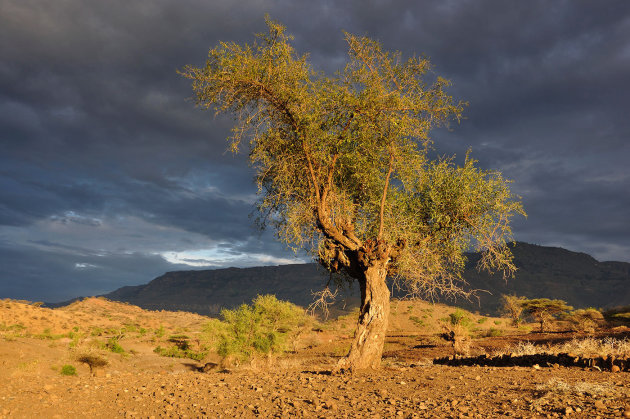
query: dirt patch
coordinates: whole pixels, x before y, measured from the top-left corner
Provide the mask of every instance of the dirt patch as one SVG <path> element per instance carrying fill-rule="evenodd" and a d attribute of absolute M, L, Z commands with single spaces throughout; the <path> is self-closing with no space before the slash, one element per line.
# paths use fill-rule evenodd
<path fill-rule="evenodd" d="M 330 323 L 305 338 L 298 351 L 280 358 L 260 358 L 245 366 L 233 366 L 228 373 L 213 365 L 201 373 L 203 365 L 220 362 L 216 355 L 210 354 L 200 362 L 189 359 L 163 357 L 154 352 L 156 345 L 163 345 L 171 332 L 195 336 L 207 318 L 186 313 L 148 312 L 130 306 L 88 301 L 85 305 L 61 312 L 72 316 L 59 318 L 67 328 L 59 327 L 58 332 L 104 330 L 102 335 L 83 334 L 79 344 L 70 336 L 28 336 L 26 327 L 38 332 L 49 319 L 57 321 L 57 309 L 49 311 L 35 307 L 20 307 L 22 317 L 0 311 L 5 326 L 0 335 L 0 418 L 135 417 L 344 417 L 353 418 L 376 417 L 551 417 L 568 415 L 578 417 L 622 417 L 630 414 L 630 373 L 603 371 L 586 367 L 509 366 L 505 367 L 433 365 L 433 358 L 452 356 L 452 346 L 439 337 L 439 329 L 427 334 L 426 326 L 411 327 L 434 307 L 401 305 L 395 330 L 387 338 L 382 369 L 347 375 L 330 375 L 329 371 L 351 344 L 351 324 Z M 565 342 L 576 336 L 571 334 L 509 334 L 504 336 L 473 338 L 471 351 L 489 355 L 526 341 L 542 345 Z M 108 321 L 115 330 L 124 353 L 91 346 L 90 341 L 105 342 L 112 337 L 104 331 Z M 108 362 L 91 372 L 88 365 L 78 361 L 78 355 L 88 350 Z M 77 374 L 65 376 L 61 374 L 65 365 L 73 365 Z M 25 327 L 19 331 L 11 325 L 20 323 Z M 434 318 L 443 315 L 433 311 Z"/>

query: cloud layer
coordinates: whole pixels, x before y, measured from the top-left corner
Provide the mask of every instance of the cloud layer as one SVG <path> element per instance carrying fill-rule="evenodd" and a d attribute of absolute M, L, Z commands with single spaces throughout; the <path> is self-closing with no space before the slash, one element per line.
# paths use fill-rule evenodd
<path fill-rule="evenodd" d="M 515 222 L 515 239 L 591 253 L 599 259 L 630 261 L 630 225 L 627 221 L 630 204 L 630 105 L 630 2 L 610 1 L 605 8 L 587 1 L 527 2 L 473 1 L 384 2 L 231 1 L 56 1 L 0 0 L 0 297 L 54 300 L 109 291 L 123 285 L 143 283 L 166 271 L 196 267 L 248 266 L 299 261 L 268 233 L 257 232 L 249 218 L 256 193 L 245 157 L 225 153 L 230 121 L 197 110 L 188 99 L 191 87 L 175 71 L 187 64 L 203 65 L 208 49 L 221 40 L 252 41 L 252 34 L 264 30 L 264 13 L 284 23 L 295 37 L 296 49 L 309 53 L 314 66 L 330 73 L 340 68 L 346 56 L 342 30 L 379 39 L 387 49 L 429 56 L 437 73 L 453 80 L 452 95 L 470 103 L 461 125 L 433 133 L 438 152 L 463 154 L 469 146 L 484 167 L 501 170 L 522 196 L 529 218 Z"/>

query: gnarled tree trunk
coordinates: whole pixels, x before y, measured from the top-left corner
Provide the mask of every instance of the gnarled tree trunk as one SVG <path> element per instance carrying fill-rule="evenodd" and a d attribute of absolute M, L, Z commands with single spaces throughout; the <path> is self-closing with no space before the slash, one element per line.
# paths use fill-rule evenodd
<path fill-rule="evenodd" d="M 378 368 L 380 365 L 390 312 L 390 293 L 386 283 L 387 271 L 384 263 L 379 262 L 365 269 L 364 276 L 358 279 L 361 292 L 361 305 L 359 317 L 353 343 L 348 354 L 341 359 L 337 367 L 338 370 L 354 370 L 372 368 Z"/>

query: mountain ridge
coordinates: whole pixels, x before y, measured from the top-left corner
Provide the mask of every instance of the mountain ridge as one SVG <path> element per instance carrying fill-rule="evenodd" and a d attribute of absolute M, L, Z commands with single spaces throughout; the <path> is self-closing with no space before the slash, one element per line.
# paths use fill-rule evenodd
<path fill-rule="evenodd" d="M 470 289 L 485 290 L 472 300 L 459 299 L 455 300 L 440 299 L 436 300 L 486 314 L 497 314 L 502 294 L 514 294 L 532 298 L 555 298 L 564 300 L 576 308 L 591 307 L 609 307 L 630 304 L 630 263 L 610 261 L 600 262 L 586 253 L 575 252 L 559 247 L 550 247 L 518 242 L 512 246 L 515 263 L 518 269 L 514 277 L 505 281 L 500 273 L 492 275 L 477 271 L 475 266 L 480 256 L 476 253 L 467 254 L 469 260 L 464 275 Z M 231 268 L 207 270 L 177 271 L 168 272 L 143 285 L 122 287 L 102 296 L 111 300 L 126 302 L 151 310 L 180 310 L 215 316 L 219 314 L 222 308 L 232 308 L 248 302 L 258 294 L 274 294 L 279 298 L 306 307 L 313 301 L 313 292 L 322 290 L 330 275 L 321 267 L 314 263 L 299 264 L 245 268 Z M 358 286 L 342 291 L 338 306 L 355 306 L 359 305 Z M 394 290 L 393 297 L 401 297 L 405 294 Z M 61 303 L 50 306 L 65 305 Z"/>

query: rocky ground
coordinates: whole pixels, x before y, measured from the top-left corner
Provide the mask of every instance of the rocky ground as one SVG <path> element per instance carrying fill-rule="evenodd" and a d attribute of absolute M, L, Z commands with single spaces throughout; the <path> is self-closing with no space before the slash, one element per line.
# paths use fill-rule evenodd
<path fill-rule="evenodd" d="M 5 323 L 5 332 L 0 333 L 0 418 L 91 418 L 134 417 L 144 418 L 251 417 L 392 417 L 396 418 L 431 417 L 582 417 L 587 418 L 630 417 L 630 373 L 546 365 L 495 367 L 433 365 L 432 359 L 452 353 L 449 344 L 430 333 L 402 333 L 405 325 L 393 322 L 398 329 L 387 338 L 383 367 L 379 370 L 331 376 L 330 370 L 349 342 L 349 333 L 340 333 L 334 326 L 318 333 L 319 344 L 309 337 L 311 345 L 285 357 L 258 360 L 252 364 L 221 371 L 218 367 L 206 372 L 198 371 L 210 358 L 199 362 L 188 359 L 160 357 L 152 351 L 157 343 L 151 333 L 133 335 L 129 333 L 119 341 L 126 349 L 125 354 L 101 353 L 108 361 L 108 365 L 91 371 L 88 366 L 77 362 L 76 351 L 70 338 L 57 339 L 16 335 L 15 330 Z M 479 338 L 473 341 L 473 353 L 492 353 L 525 340 L 538 344 L 573 339 L 573 334 L 509 334 L 504 336 Z M 191 327 L 200 319 L 161 312 L 154 315 L 160 316 L 159 330 L 183 324 Z M 113 305 L 105 308 L 118 314 L 126 310 L 151 320 L 153 314 Z M 60 374 L 61 366 L 69 363 L 76 366 L 77 375 L 65 376 Z M 42 317 L 38 311 L 25 311 L 31 321 L 51 318 L 51 312 Z M 626 339 L 628 331 L 615 335 L 619 339 Z M 9 311 L 15 315 L 16 307 L 12 304 Z M 405 303 L 403 309 L 412 311 Z"/>
<path fill-rule="evenodd" d="M 626 373 L 593 372 L 563 368 L 559 369 L 456 367 L 403 364 L 351 375 L 329 375 L 326 371 L 291 369 L 246 370 L 228 373 L 203 373 L 190 371 L 128 372 L 113 371 L 101 376 L 82 375 L 78 377 L 24 375 L 10 379 L 3 377 L 0 392 L 0 416 L 21 418 L 112 417 L 225 417 L 402 417 L 560 417 L 630 417 L 630 376 Z"/>

